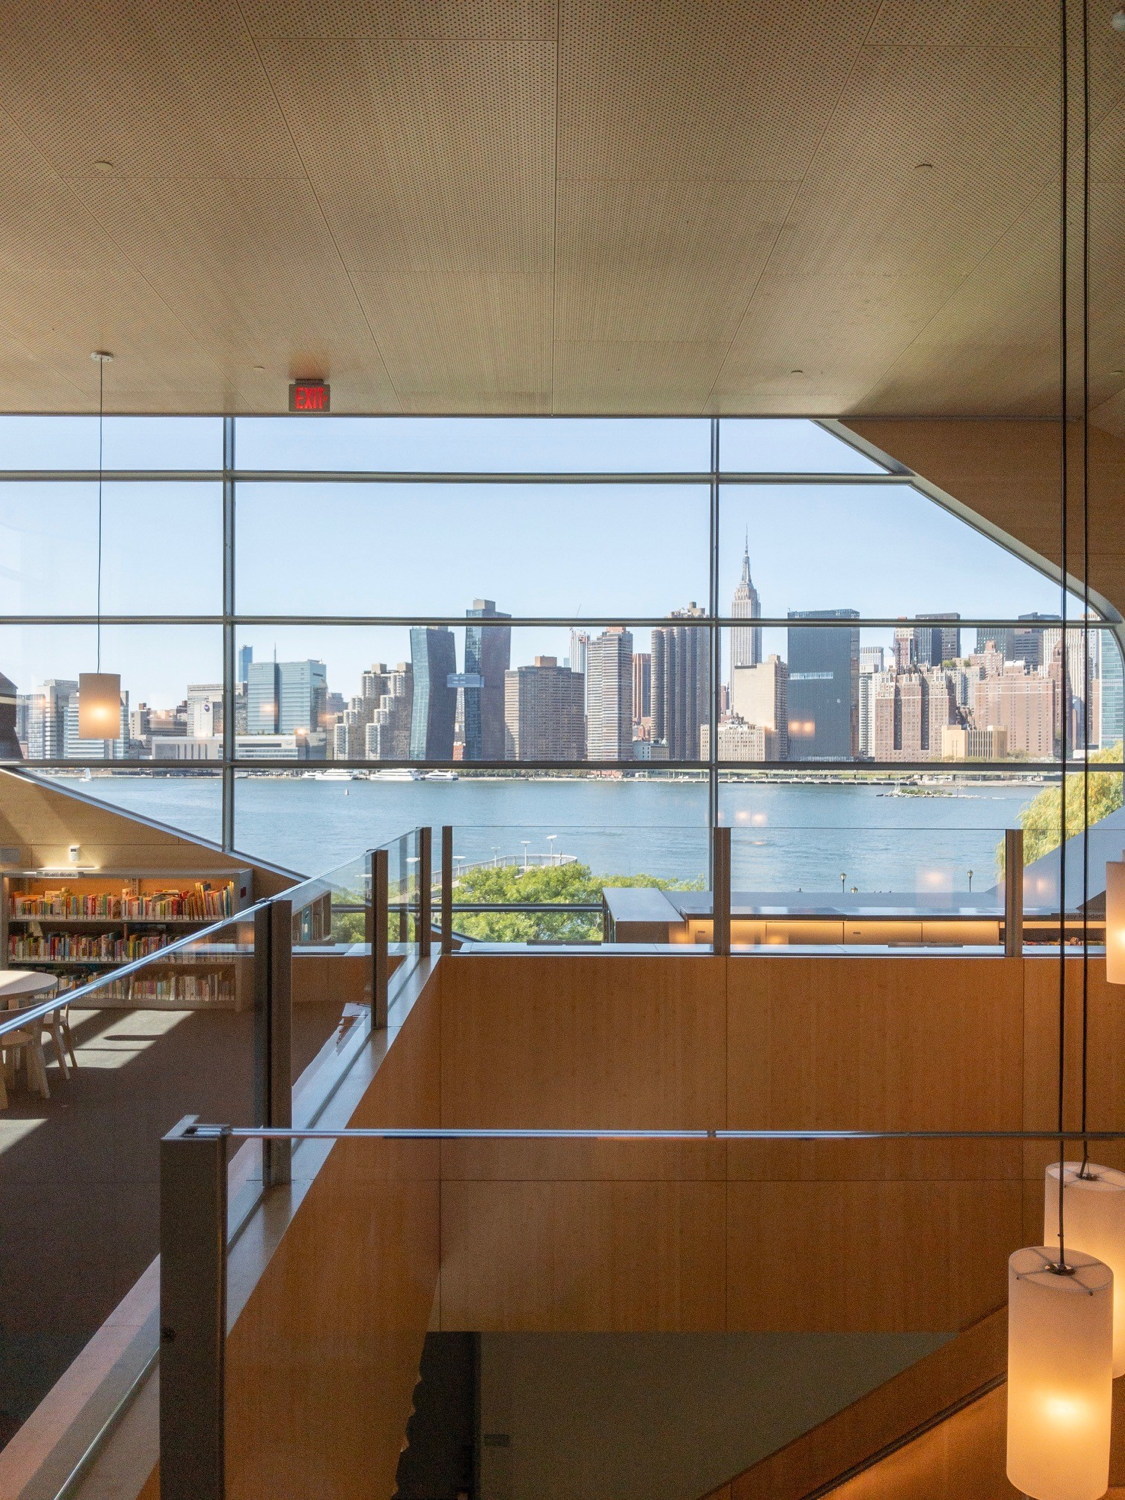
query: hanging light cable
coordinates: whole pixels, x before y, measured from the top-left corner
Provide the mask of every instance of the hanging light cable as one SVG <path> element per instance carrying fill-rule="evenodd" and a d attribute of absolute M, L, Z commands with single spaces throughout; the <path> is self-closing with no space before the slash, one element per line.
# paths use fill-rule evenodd
<path fill-rule="evenodd" d="M 79 674 L 78 734 L 81 739 L 99 740 L 114 740 L 120 738 L 121 682 L 119 674 L 101 672 L 101 640 L 103 532 L 104 420 L 104 366 L 114 358 L 108 351 L 94 351 L 90 358 L 98 363 L 99 375 L 96 585 L 96 671 Z"/>
<path fill-rule="evenodd" d="M 1066 1162 L 1062 1150 L 1058 1161 L 1048 1166 L 1045 1176 L 1045 1244 L 1062 1243 L 1053 1226 L 1061 1220 L 1064 1193 L 1071 1245 L 1109 1265 L 1118 1291 L 1113 1302 L 1113 1377 L 1125 1374 L 1125 1173 L 1090 1162 L 1088 1140 L 1084 1140 L 1081 1162 Z M 1088 725 L 1083 747 L 1084 769 L 1082 788 L 1082 948 L 1080 1099 L 1080 1129 L 1084 1136 L 1088 1128 L 1089 1098 L 1089 976 L 1090 829 L 1089 736 Z M 1085 424 L 1089 377 L 1088 305 L 1084 295 L 1080 395 L 1082 501 L 1081 528 L 1083 594 L 1082 655 L 1083 702 L 1087 721 L 1091 694 L 1091 661 L 1088 626 L 1091 615 L 1089 506 L 1088 501 L 1089 451 Z M 1125 862 L 1108 864 L 1106 924 L 1107 980 L 1114 981 L 1113 964 L 1125 969 L 1125 944 L 1111 945 L 1110 903 L 1125 899 Z M 1083 151 L 1082 178 L 1083 271 L 1088 263 L 1089 149 Z M 1083 116 L 1089 119 L 1088 70 L 1084 74 Z"/>
<path fill-rule="evenodd" d="M 1043 1245 L 1017 1251 L 1009 1259 L 1009 1311 L 1007 1473 L 1011 1485 L 1035 1500 L 1099 1500 L 1108 1487 L 1112 1407 L 1113 1341 L 1113 1270 L 1093 1253 L 1067 1246 L 1065 1216 L 1072 1190 L 1063 1137 L 1066 1125 L 1067 940 L 1067 747 L 1070 715 L 1067 626 L 1068 604 L 1072 394 L 1070 344 L 1072 338 L 1070 165 L 1075 119 L 1070 100 L 1071 0 L 1060 0 L 1061 42 L 1061 358 L 1061 553 L 1062 625 L 1060 655 L 1060 788 L 1057 1127 L 1060 1136 L 1054 1202 L 1050 1201 L 1050 1168 L 1048 1172 L 1048 1222 Z M 1084 444 L 1087 388 L 1085 220 L 1089 195 L 1088 88 L 1085 0 L 1078 0 L 1075 27 L 1083 83 L 1081 133 L 1076 141 L 1082 154 L 1081 348 L 1079 410 Z M 1083 965 L 1083 1043 L 1082 1130 L 1087 1129 L 1087 974 Z M 1083 877 L 1083 947 L 1087 950 L 1086 916 L 1087 876 Z M 1084 1153 L 1076 1178 L 1089 1166 Z M 1088 835 L 1083 829 L 1084 873 Z M 1085 523 L 1085 470 L 1083 466 L 1083 519 Z M 1088 813 L 1088 781 L 1083 810 Z M 1082 621 L 1084 647 L 1087 625 Z"/>

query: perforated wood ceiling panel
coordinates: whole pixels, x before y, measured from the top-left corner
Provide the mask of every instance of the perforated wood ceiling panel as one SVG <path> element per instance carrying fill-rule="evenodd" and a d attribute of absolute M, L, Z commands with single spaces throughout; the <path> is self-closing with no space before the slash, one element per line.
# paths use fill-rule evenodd
<path fill-rule="evenodd" d="M 1059 168 L 1059 0 L 839 0 L 819 6 L 772 0 L 169 0 L 15 0 L 6 7 L 0 71 L 0 408 L 86 410 L 96 398 L 95 346 L 115 350 L 108 395 L 114 409 L 281 411 L 291 374 L 329 375 L 338 411 L 482 412 L 673 411 L 1043 415 L 1058 409 Z M 1113 0 L 1090 0 L 1093 150 L 1091 379 L 1100 420 L 1125 424 L 1125 86 L 1125 41 L 1108 25 Z"/>

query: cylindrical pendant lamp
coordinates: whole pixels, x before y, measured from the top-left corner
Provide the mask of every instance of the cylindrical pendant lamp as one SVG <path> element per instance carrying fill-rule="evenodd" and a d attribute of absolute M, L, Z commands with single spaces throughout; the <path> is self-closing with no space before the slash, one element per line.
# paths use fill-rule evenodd
<path fill-rule="evenodd" d="M 1107 982 L 1115 984 L 1125 984 L 1125 861 L 1110 861 L 1106 866 L 1105 932 L 1106 974 Z"/>
<path fill-rule="evenodd" d="M 79 673 L 78 733 L 81 739 L 116 739 L 120 738 L 121 682 L 119 673 Z"/>
<path fill-rule="evenodd" d="M 1009 1259 L 1008 1414 L 1007 1475 L 1011 1484 L 1033 1500 L 1101 1500 L 1108 1486 L 1112 1405 L 1112 1320 L 1113 1276 L 1109 1267 L 1087 1253 L 1066 1250 L 1067 1272 L 1056 1271 L 1058 1251 L 1043 1246 L 1017 1250 Z"/>
<path fill-rule="evenodd" d="M 1118 1292 L 1114 1299 L 1113 1328 L 1113 1376 L 1125 1375 L 1125 1172 L 1089 1163 L 1083 1176 L 1081 1162 L 1065 1162 L 1065 1238 L 1067 1253 L 1073 1248 L 1095 1257 L 1111 1268 Z M 1059 1196 L 1059 1162 L 1047 1166 L 1045 1179 L 1044 1243 L 1054 1251 L 1058 1244 Z"/>

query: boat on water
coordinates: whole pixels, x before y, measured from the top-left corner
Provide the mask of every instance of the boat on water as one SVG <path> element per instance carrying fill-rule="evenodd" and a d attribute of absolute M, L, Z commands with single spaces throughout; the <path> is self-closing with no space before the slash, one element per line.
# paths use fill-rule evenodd
<path fill-rule="evenodd" d="M 307 778 L 318 781 L 339 782 L 351 781 L 359 778 L 360 773 L 344 768 L 333 768 L 307 774 Z"/>
<path fill-rule="evenodd" d="M 456 782 L 459 778 L 456 772 L 449 770 L 443 770 L 437 769 L 424 774 L 423 779 L 428 782 Z"/>
<path fill-rule="evenodd" d="M 393 781 L 397 782 L 416 781 L 423 779 L 421 773 L 413 768 L 400 767 L 398 768 L 389 768 L 369 773 L 369 779 L 376 781 Z"/>

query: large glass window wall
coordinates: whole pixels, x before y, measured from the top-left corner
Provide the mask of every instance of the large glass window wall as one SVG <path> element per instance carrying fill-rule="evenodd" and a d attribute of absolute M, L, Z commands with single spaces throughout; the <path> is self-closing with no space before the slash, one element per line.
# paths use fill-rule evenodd
<path fill-rule="evenodd" d="M 550 858 L 564 829 L 684 829 L 693 854 L 683 868 L 654 845 L 648 863 L 695 880 L 699 832 L 720 821 L 739 829 L 747 878 L 763 890 L 819 879 L 808 860 L 773 870 L 763 852 L 829 828 L 820 850 L 835 866 L 844 825 L 866 831 L 861 879 L 874 890 L 922 867 L 936 803 L 957 810 L 935 860 L 951 872 L 989 864 L 997 836 L 1062 769 L 1097 758 L 1099 775 L 1122 771 L 1123 678 L 1118 616 L 1063 592 L 1056 568 L 835 423 L 802 419 L 107 418 L 99 476 L 96 420 L 84 417 L 0 417 L 0 670 L 11 684 L 3 759 L 81 783 L 88 793 L 302 871 L 330 865 L 417 822 L 533 829 L 528 858 Z M 78 677 L 98 664 L 122 678 L 120 734 L 96 743 L 78 736 Z M 880 856 L 885 831 L 902 824 L 916 842 Z M 925 800 L 925 819 L 895 815 Z"/>

